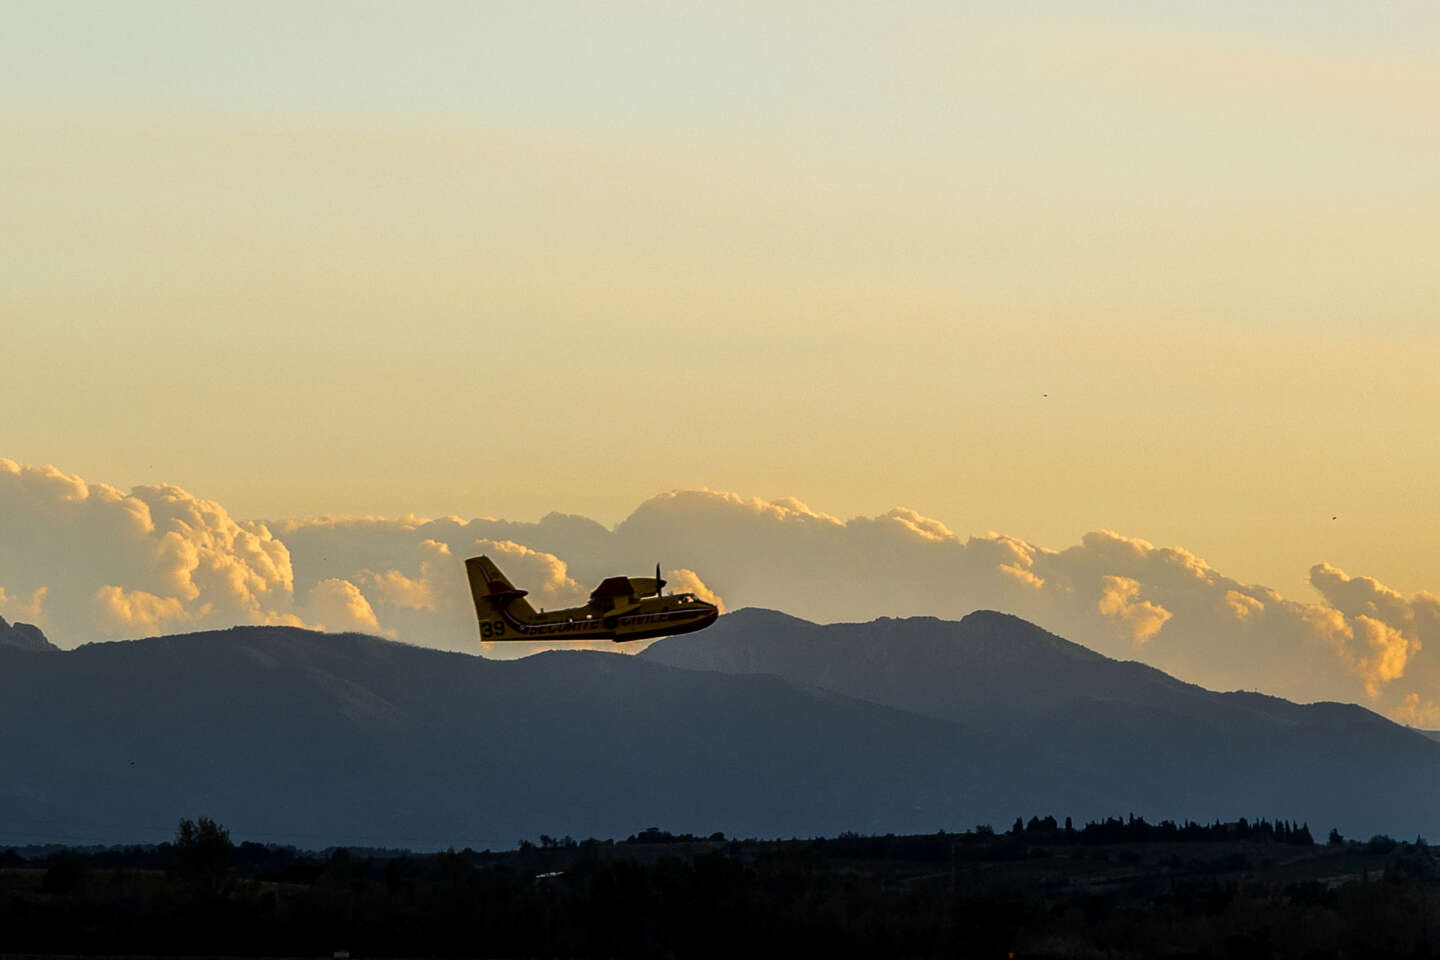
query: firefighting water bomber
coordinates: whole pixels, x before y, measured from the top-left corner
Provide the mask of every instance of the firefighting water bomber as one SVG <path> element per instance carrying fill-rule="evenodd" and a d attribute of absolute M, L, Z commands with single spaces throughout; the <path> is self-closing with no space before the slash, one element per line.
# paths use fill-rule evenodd
<path fill-rule="evenodd" d="M 716 606 L 701 600 L 691 593 L 663 594 L 665 584 L 657 564 L 655 577 L 632 578 L 621 576 L 607 578 L 591 593 L 589 602 L 580 607 L 538 612 L 524 598 L 528 591 L 515 587 L 486 555 L 466 559 L 466 569 L 483 641 L 583 641 L 609 639 L 619 642 L 674 635 L 699 630 L 715 622 L 719 612 Z"/>

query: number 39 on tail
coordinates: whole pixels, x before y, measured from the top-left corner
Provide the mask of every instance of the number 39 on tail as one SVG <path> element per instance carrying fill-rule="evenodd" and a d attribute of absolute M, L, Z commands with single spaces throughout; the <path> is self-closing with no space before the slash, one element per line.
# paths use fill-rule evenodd
<path fill-rule="evenodd" d="M 480 627 L 482 641 L 573 641 L 611 639 L 617 642 L 673 635 L 702 629 L 716 621 L 719 609 L 689 593 L 665 594 L 658 564 L 655 578 L 631 578 L 620 576 L 607 578 L 592 592 L 588 603 L 583 606 L 539 613 L 524 598 L 528 591 L 516 588 L 486 555 L 466 559 L 466 569 Z"/>

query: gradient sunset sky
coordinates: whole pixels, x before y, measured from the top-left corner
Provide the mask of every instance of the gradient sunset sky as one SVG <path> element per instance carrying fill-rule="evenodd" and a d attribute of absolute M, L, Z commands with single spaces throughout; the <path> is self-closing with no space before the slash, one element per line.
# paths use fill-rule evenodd
<path fill-rule="evenodd" d="M 965 535 L 990 530 L 1061 547 L 1098 528 L 1186 549 L 1240 580 L 1311 598 L 1306 571 L 1322 560 L 1409 593 L 1440 588 L 1440 5 L 1429 2 L 1077 2 L 997 3 L 6 3 L 0 13 L 0 310 L 9 412 L 0 428 L 0 455 L 120 485 L 169 482 L 222 502 L 235 517 L 271 520 L 332 514 L 537 518 L 556 509 L 615 524 L 651 494 L 683 487 L 798 499 L 839 518 L 911 507 Z"/>

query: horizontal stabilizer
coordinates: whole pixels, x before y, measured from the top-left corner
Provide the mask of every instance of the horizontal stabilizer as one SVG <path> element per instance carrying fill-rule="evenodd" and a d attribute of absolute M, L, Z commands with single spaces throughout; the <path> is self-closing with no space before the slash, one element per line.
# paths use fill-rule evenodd
<path fill-rule="evenodd" d="M 503 605 L 527 595 L 528 591 L 515 587 L 486 555 L 467 559 L 465 563 L 473 595 L 478 605 L 484 602 L 498 602 Z"/>

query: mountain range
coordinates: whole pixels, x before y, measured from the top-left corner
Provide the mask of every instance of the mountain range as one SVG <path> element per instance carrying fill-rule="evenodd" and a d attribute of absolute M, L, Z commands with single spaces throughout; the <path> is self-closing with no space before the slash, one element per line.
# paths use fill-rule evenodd
<path fill-rule="evenodd" d="M 1300 705 L 1255 693 L 1214 693 L 1136 663 L 1114 661 L 1007 615 L 979 612 L 956 622 L 919 618 L 821 626 L 769 611 L 742 609 L 700 634 L 660 641 L 638 656 L 556 651 L 510 662 L 432 650 L 358 634 L 326 634 L 286 627 L 252 627 L 85 646 L 60 653 L 0 643 L 0 844 L 158 841 L 169 838 L 179 817 L 211 816 L 238 838 L 320 847 L 334 845 L 503 848 L 540 835 L 618 838 L 653 825 L 677 832 L 765 837 L 952 830 L 1050 813 L 1082 820 L 1116 814 L 1205 820 L 1264 817 L 1306 820 L 1321 837 L 1332 825 L 1349 834 L 1437 835 L 1440 813 L 1440 743 L 1351 704 Z"/>
<path fill-rule="evenodd" d="M 1121 807 L 1147 816 L 1204 819 L 1259 815 L 1260 811 L 1355 831 L 1429 832 L 1440 826 L 1440 756 L 1432 739 L 1356 705 L 1325 702 L 1303 705 L 1255 692 L 1213 692 L 1134 661 L 1116 661 L 1006 614 L 978 610 L 959 621 L 912 618 L 821 626 L 773 611 L 742 610 L 692 638 L 659 640 L 640 656 L 666 665 L 738 675 L 766 674 L 959 724 L 1002 743 L 1008 755 L 1045 785 L 1043 795 L 1056 810 L 1088 817 Z"/>

